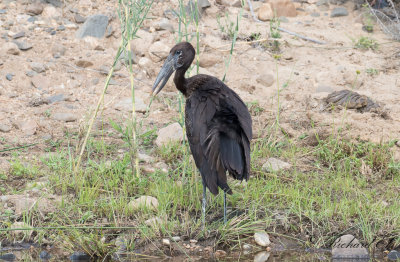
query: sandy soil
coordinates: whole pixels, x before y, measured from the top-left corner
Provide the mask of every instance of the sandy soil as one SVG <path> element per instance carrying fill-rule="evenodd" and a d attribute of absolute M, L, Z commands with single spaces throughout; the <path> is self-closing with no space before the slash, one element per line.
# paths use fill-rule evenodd
<path fill-rule="evenodd" d="M 227 84 L 236 91 L 247 102 L 257 101 L 264 110 L 254 121 L 256 133 L 263 135 L 266 126 L 274 120 L 277 110 L 277 85 L 286 86 L 280 93 L 281 123 L 286 132 L 294 137 L 313 132 L 326 132 L 343 127 L 345 136 L 377 142 L 400 138 L 400 76 L 398 72 L 400 43 L 392 41 L 375 26 L 375 33 L 369 34 L 362 30 L 362 12 L 353 10 L 352 2 L 344 6 L 350 11 L 348 16 L 331 18 L 330 11 L 319 11 L 315 4 L 298 3 L 298 15 L 280 24 L 284 28 L 326 42 L 326 45 L 320 45 L 298 39 L 282 32 L 280 59 L 276 60 L 273 53 L 267 48 L 241 40 L 237 42 L 234 55 L 227 74 Z M 110 66 L 120 42 L 119 20 L 114 11 L 116 7 L 112 1 L 81 1 L 67 4 L 65 8 L 56 8 L 59 18 L 47 13 L 37 16 L 40 23 L 22 22 L 27 5 L 20 1 L 1 3 L 0 7 L 8 11 L 1 15 L 1 35 L 8 35 L 0 40 L 3 47 L 13 33 L 25 31 L 25 37 L 21 39 L 32 44 L 33 48 L 15 55 L 8 54 L 4 49 L 0 53 L 0 123 L 9 127 L 10 131 L 0 132 L 0 149 L 38 142 L 25 152 L 33 155 L 42 154 L 45 140 L 63 138 L 66 131 L 75 132 L 86 122 L 96 104 L 104 85 L 106 75 L 100 72 Z M 225 61 L 229 56 L 230 40 L 224 40 L 216 20 L 217 14 L 229 13 L 232 21 L 240 9 L 216 4 L 210 0 L 212 6 L 206 10 L 200 23 L 200 60 L 213 60 L 212 65 L 200 70 L 220 78 L 224 75 Z M 50 27 L 57 28 L 66 19 L 72 19 L 71 7 L 84 16 L 100 13 L 112 15 L 113 36 L 107 38 L 79 40 L 75 38 L 76 28 L 67 28 L 52 35 L 46 29 Z M 352 89 L 361 94 L 369 96 L 386 110 L 390 117 L 386 119 L 375 113 L 360 113 L 353 110 L 328 112 L 321 110 L 321 100 L 331 92 L 342 89 Z M 120 66 L 105 97 L 105 105 L 102 116 L 106 125 L 109 118 L 121 121 L 130 117 L 129 110 L 116 110 L 115 105 L 130 96 L 128 73 L 124 66 Z M 153 19 L 145 21 L 144 29 L 153 33 L 153 42 L 160 40 L 169 47 L 173 46 L 177 35 L 164 30 L 155 31 L 164 11 L 176 7 L 176 1 L 157 1 L 150 14 Z M 134 64 L 136 93 L 147 103 L 151 86 L 162 63 L 150 60 L 149 67 L 143 68 Z M 163 92 L 158 100 L 153 103 L 150 116 L 144 123 L 152 123 L 160 127 L 172 121 L 177 112 L 163 103 L 163 97 L 171 97 L 171 93 Z M 243 38 L 254 33 L 261 33 L 261 39 L 268 38 L 269 23 L 255 23 L 249 11 L 245 10 L 240 25 L 239 37 Z M 354 49 L 354 42 L 361 36 L 369 36 L 381 43 L 377 51 Z M 65 100 L 33 107 L 32 102 L 62 93 Z M 31 61 L 45 64 L 46 71 L 31 77 L 25 73 L 31 70 Z M 0 169 L 7 170 L 11 152 L 0 153 Z M 56 113 L 72 113 L 75 121 L 67 122 L 53 119 Z M 93 64 L 85 68 L 77 66 L 78 61 L 87 61 Z M 55 59 L 54 52 L 65 47 L 65 54 Z M 170 19 L 169 23 L 177 30 L 177 19 Z M 378 73 L 374 75 L 366 74 L 367 69 L 376 69 Z M 176 92 L 170 81 L 165 91 Z M 15 74 L 10 82 L 4 77 L 9 73 Z M 319 17 L 310 16 L 311 12 L 319 12 Z M 396 152 L 395 157 L 400 161 L 400 153 Z M 151 58 L 147 51 L 144 56 Z M 357 78 L 356 70 L 361 71 Z M 11 26 L 8 21 L 14 21 Z"/>

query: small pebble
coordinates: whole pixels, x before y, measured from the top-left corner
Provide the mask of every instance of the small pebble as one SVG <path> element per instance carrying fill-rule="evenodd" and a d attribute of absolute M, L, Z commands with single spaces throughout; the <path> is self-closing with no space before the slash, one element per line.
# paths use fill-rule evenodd
<path fill-rule="evenodd" d="M 90 256 L 87 254 L 83 252 L 75 252 L 70 256 L 70 260 L 73 261 L 86 261 L 90 260 Z"/>
<path fill-rule="evenodd" d="M 13 74 L 9 74 L 11 73 L 7 74 L 6 73 L 6 78 L 8 81 L 12 81 L 13 77 Z"/>
<path fill-rule="evenodd" d="M 39 256 L 40 258 L 40 259 L 44 260 L 48 260 L 52 257 L 51 256 L 48 252 L 44 251 L 42 251 Z"/>
<path fill-rule="evenodd" d="M 10 253 L 5 253 L 7 254 L 0 255 L 0 260 L 10 261 L 14 261 L 16 258 L 16 256 L 14 254 Z"/>
<path fill-rule="evenodd" d="M 181 241 L 181 237 L 177 236 L 175 236 L 171 238 L 174 242 L 177 242 Z"/>
<path fill-rule="evenodd" d="M 162 239 L 162 244 L 166 246 L 170 246 L 170 244 L 171 244 L 169 239 Z"/>

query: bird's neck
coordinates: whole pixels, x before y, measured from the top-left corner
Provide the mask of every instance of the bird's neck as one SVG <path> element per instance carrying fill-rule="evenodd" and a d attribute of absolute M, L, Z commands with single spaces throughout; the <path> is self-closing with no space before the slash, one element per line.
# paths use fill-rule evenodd
<path fill-rule="evenodd" d="M 185 96 L 187 95 L 186 79 L 185 76 L 186 68 L 185 70 L 181 69 L 179 69 L 175 72 L 174 81 L 175 85 L 178 90 Z"/>

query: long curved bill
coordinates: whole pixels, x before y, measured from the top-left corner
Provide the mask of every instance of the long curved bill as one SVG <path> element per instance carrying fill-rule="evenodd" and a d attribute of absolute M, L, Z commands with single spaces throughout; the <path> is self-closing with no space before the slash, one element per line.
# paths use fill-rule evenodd
<path fill-rule="evenodd" d="M 156 79 L 152 88 L 152 93 L 153 95 L 157 95 L 163 88 L 166 84 L 168 80 L 174 71 L 175 71 L 174 66 L 174 59 L 173 55 L 170 54 L 167 58 L 162 67 L 158 75 L 157 75 Z M 161 81 L 161 85 L 160 83 Z"/>

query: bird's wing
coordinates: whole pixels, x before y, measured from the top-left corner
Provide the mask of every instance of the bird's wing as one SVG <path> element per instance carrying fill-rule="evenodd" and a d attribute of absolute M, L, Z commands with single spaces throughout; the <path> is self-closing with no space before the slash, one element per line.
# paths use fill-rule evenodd
<path fill-rule="evenodd" d="M 212 169 L 211 164 L 206 157 L 204 149 L 202 145 L 208 134 L 208 123 L 210 122 L 216 111 L 216 106 L 213 101 L 200 94 L 198 95 L 194 95 L 187 99 L 185 109 L 185 118 L 187 135 L 191 151 L 196 164 L 207 187 L 213 194 L 218 194 L 218 181 L 216 171 Z"/>

